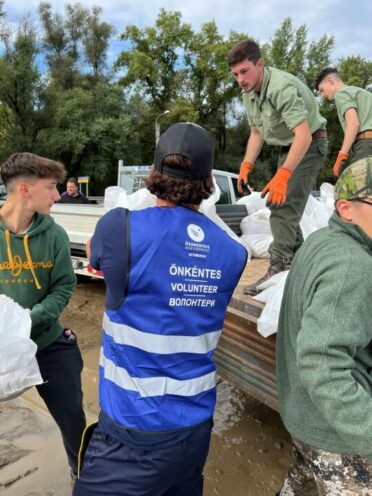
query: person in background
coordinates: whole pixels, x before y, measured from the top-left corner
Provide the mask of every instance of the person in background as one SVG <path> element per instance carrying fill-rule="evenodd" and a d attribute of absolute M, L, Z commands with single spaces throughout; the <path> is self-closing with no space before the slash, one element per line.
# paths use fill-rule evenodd
<path fill-rule="evenodd" d="M 325 99 L 335 102 L 339 120 L 344 132 L 343 141 L 333 168 L 334 175 L 338 177 L 340 173 L 349 163 L 348 159 L 354 162 L 362 158 L 372 155 L 372 92 L 355 86 L 348 86 L 343 83 L 337 69 L 332 67 L 327 67 L 320 72 L 315 81 L 314 87 Z"/>
<path fill-rule="evenodd" d="M 7 295 L 23 307 L 29 309 L 32 323 L 31 338 L 37 345 L 36 357 L 44 382 L 36 387 L 60 430 L 71 471 L 71 480 L 77 475 L 78 455 L 81 437 L 86 424 L 83 408 L 83 397 L 81 385 L 81 374 L 83 363 L 76 336 L 70 329 L 64 329 L 59 320 L 60 315 L 67 305 L 73 292 L 76 280 L 71 261 L 69 241 L 66 233 L 61 226 L 57 225 L 49 214 L 52 206 L 60 197 L 56 185 L 65 179 L 66 171 L 62 164 L 31 153 L 14 153 L 1 165 L 0 174 L 7 190 L 8 196 L 0 210 L 0 293 Z"/>
<path fill-rule="evenodd" d="M 318 103 L 311 91 L 305 84 L 293 75 L 272 67 L 265 67 L 259 46 L 254 41 L 246 40 L 238 43 L 229 54 L 228 62 L 231 72 L 242 91 L 242 95 L 250 130 L 245 156 L 241 164 L 238 185 L 238 189 L 242 194 L 244 185 L 248 183 L 256 160 L 260 153 L 264 143 L 280 146 L 278 168 L 275 175 L 262 191 L 262 196 L 267 195 L 267 204 L 271 210 L 270 223 L 273 239 L 269 249 L 270 255 L 270 266 L 264 277 L 245 288 L 245 293 L 253 296 L 259 292 L 258 286 L 275 274 L 288 269 L 292 262 L 294 254 L 303 242 L 303 235 L 299 224 L 311 191 L 314 187 L 317 175 L 324 162 L 327 151 L 326 119 L 320 115 Z"/>
<path fill-rule="evenodd" d="M 59 203 L 82 204 L 89 204 L 90 202 L 88 198 L 79 190 L 79 184 L 76 178 L 72 177 L 67 180 L 66 190 L 61 196 Z"/>
<path fill-rule="evenodd" d="M 282 302 L 276 343 L 277 385 L 281 418 L 293 439 L 293 465 L 289 468 L 280 496 L 359 496 L 371 494 L 372 482 L 372 236 L 372 156 L 353 163 L 343 171 L 334 189 L 335 209 L 327 227 L 311 234 L 297 254 L 287 279 Z"/>
<path fill-rule="evenodd" d="M 190 123 L 179 123 L 171 126 L 160 138 L 156 148 L 154 165 L 147 182 L 147 189 L 157 197 L 156 206 L 136 211 L 116 208 L 104 215 L 98 223 L 90 245 L 90 262 L 95 269 L 103 270 L 107 290 L 103 324 L 103 337 L 100 361 L 99 400 L 101 410 L 98 425 L 94 430 L 83 461 L 80 476 L 75 485 L 74 496 L 118 495 L 133 496 L 200 496 L 203 492 L 203 470 L 209 448 L 216 398 L 216 368 L 212 358 L 221 332 L 228 303 L 246 264 L 247 253 L 244 247 L 230 237 L 207 217 L 198 212 L 200 203 L 212 194 L 213 141 L 201 126 Z"/>

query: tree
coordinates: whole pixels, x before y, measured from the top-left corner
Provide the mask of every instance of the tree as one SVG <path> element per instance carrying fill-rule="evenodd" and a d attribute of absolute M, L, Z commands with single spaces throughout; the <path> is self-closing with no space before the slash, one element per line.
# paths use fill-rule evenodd
<path fill-rule="evenodd" d="M 61 14 L 52 14 L 52 7 L 50 3 L 45 2 L 41 2 L 39 6 L 39 12 L 42 25 L 44 31 L 43 36 L 43 48 L 46 54 L 46 59 L 52 79 L 64 89 L 69 89 L 75 86 L 78 75 L 78 71 L 76 65 L 79 56 L 78 45 L 79 39 L 82 34 L 82 27 L 81 23 L 86 14 L 79 6 L 74 12 L 69 5 L 69 17 L 66 21 Z M 77 18 L 79 24 L 76 25 Z"/>
<path fill-rule="evenodd" d="M 219 33 L 215 22 L 211 21 L 202 25 L 200 32 L 195 34 L 186 45 L 184 55 L 184 60 L 187 71 L 187 78 L 186 93 L 191 101 L 194 110 L 196 114 L 196 121 L 211 131 L 216 140 L 217 159 L 226 152 L 226 131 L 229 108 L 236 95 L 235 89 L 231 82 L 231 77 L 227 65 L 228 54 L 233 45 L 229 38 L 225 38 Z"/>
<path fill-rule="evenodd" d="M 299 77 L 304 79 L 307 36 L 307 29 L 305 25 L 300 26 L 296 31 L 293 26 L 292 19 L 289 17 L 284 20 L 282 24 L 276 31 L 273 39 L 268 48 L 268 53 L 269 63 L 275 67 L 297 75 Z"/>
<path fill-rule="evenodd" d="M 117 69 L 124 69 L 125 75 L 118 81 L 125 87 L 135 88 L 144 98 L 149 98 L 153 106 L 160 112 L 165 110 L 169 102 L 173 101 L 183 87 L 185 72 L 180 66 L 178 51 L 182 51 L 191 38 L 192 32 L 190 26 L 181 22 L 181 12 L 169 12 L 161 8 L 154 27 L 147 27 L 142 30 L 134 25 L 129 25 L 121 36 L 121 40 L 131 43 L 131 49 L 121 52 L 115 65 Z"/>
<path fill-rule="evenodd" d="M 93 176 L 92 191 L 102 189 L 104 184 L 116 184 L 117 161 L 122 158 L 128 163 L 138 163 L 140 155 L 138 139 L 130 112 L 126 104 L 120 87 L 106 83 L 101 83 L 89 90 L 78 88 L 60 92 L 56 97 L 53 118 L 48 129 L 44 130 L 40 136 L 39 145 L 45 155 L 57 157 L 66 164 L 70 175 L 86 174 Z"/>
<path fill-rule="evenodd" d="M 78 3 L 66 5 L 64 16 L 60 14 L 53 14 L 51 4 L 43 1 L 39 6 L 39 13 L 44 32 L 43 37 L 43 45 L 51 76 L 55 84 L 64 89 L 69 89 L 80 86 L 95 84 L 105 79 L 105 69 L 109 40 L 114 31 L 113 25 L 100 21 L 99 17 L 102 11 L 101 7 L 93 7 L 91 12 Z"/>
<path fill-rule="evenodd" d="M 265 46 L 265 51 L 269 64 L 275 67 L 286 71 L 297 76 L 312 88 L 315 76 L 319 71 L 330 63 L 330 56 L 331 52 L 334 47 L 334 37 L 325 35 L 321 37 L 318 41 L 312 41 L 309 45 L 308 36 L 308 31 L 306 25 L 302 25 L 295 29 L 292 20 L 289 16 L 275 32 L 273 40 Z"/>
<path fill-rule="evenodd" d="M 3 131 L 2 135 L 3 143 L 7 144 L 1 155 L 18 150 L 32 150 L 40 125 L 40 99 L 42 91 L 41 75 L 37 67 L 36 60 L 37 52 L 35 31 L 31 22 L 26 18 L 20 24 L 16 33 L 12 33 L 10 29 L 3 25 L 0 34 L 0 38 L 4 46 L 4 52 L 0 58 L 0 98 L 3 108 L 0 114 L 1 124 Z"/>
<path fill-rule="evenodd" d="M 361 87 L 367 89 L 372 85 L 372 61 L 368 61 L 359 56 L 351 56 L 346 58 L 341 58 L 339 61 L 339 71 L 342 79 L 345 84 L 350 85 Z"/>
<path fill-rule="evenodd" d="M 107 52 L 110 38 L 114 32 L 113 26 L 105 22 L 100 22 L 99 16 L 103 10 L 99 7 L 93 7 L 91 15 L 90 13 L 86 20 L 86 27 L 83 33 L 84 49 L 85 57 L 87 64 L 93 69 L 93 76 L 97 81 L 103 73 L 106 65 Z"/>
<path fill-rule="evenodd" d="M 313 41 L 311 42 L 307 51 L 307 61 L 305 75 L 305 80 L 307 84 L 310 88 L 313 88 L 314 82 L 317 75 L 323 68 L 330 65 L 330 59 L 331 53 L 334 48 L 335 44 L 334 37 L 330 36 L 324 35 L 317 41 Z"/>

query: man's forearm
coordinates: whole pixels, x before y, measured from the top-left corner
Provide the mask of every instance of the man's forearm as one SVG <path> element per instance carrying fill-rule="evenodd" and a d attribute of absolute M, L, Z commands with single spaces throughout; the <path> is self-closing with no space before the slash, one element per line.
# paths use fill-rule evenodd
<path fill-rule="evenodd" d="M 294 134 L 294 138 L 289 150 L 283 166 L 292 172 L 295 170 L 304 157 L 311 143 L 312 139 L 311 132 L 307 121 L 304 121 L 293 129 Z"/>
<path fill-rule="evenodd" d="M 248 139 L 244 161 L 254 164 L 263 147 L 264 141 L 258 131 L 252 128 L 250 135 Z"/>
<path fill-rule="evenodd" d="M 340 151 L 344 153 L 348 154 L 354 142 L 359 130 L 360 125 L 358 117 L 355 109 L 349 109 L 345 114 L 345 118 L 346 124 L 343 142 Z"/>

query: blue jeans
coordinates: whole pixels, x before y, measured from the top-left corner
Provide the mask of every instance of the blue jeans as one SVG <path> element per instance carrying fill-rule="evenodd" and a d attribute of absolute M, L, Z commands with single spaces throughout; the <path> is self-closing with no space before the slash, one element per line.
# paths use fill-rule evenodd
<path fill-rule="evenodd" d="M 84 365 L 76 339 L 69 339 L 62 333 L 59 338 L 44 349 L 37 352 L 36 356 L 43 380 L 47 382 L 37 386 L 38 393 L 44 401 L 48 409 L 60 430 L 69 464 L 74 473 L 77 473 L 77 463 L 81 437 L 86 424 L 85 415 L 83 409 L 83 396 L 81 384 L 81 372 Z"/>
<path fill-rule="evenodd" d="M 104 431 L 100 423 L 96 426 L 84 458 L 80 477 L 75 483 L 73 496 L 203 496 L 203 470 L 208 453 L 212 427 L 212 420 L 190 431 L 190 435 L 180 442 L 167 447 L 156 449 L 145 449 L 126 444 Z"/>

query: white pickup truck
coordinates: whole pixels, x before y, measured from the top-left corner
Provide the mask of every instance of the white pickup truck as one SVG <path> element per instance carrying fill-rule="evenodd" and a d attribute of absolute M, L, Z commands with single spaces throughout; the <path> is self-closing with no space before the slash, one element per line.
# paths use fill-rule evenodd
<path fill-rule="evenodd" d="M 94 277 L 102 277 L 102 274 L 96 271 L 90 266 L 85 253 L 85 244 L 91 237 L 94 231 L 96 224 L 105 211 L 103 204 L 103 197 L 94 197 L 94 201 L 98 204 L 61 204 L 57 203 L 52 207 L 51 214 L 57 223 L 64 227 L 69 237 L 70 243 L 72 260 L 75 272 L 79 275 Z M 237 190 L 237 175 L 232 173 L 217 170 L 213 170 L 214 177 L 221 191 L 220 199 L 217 206 L 217 212 L 224 220 L 235 232 L 239 232 L 240 219 L 247 213 L 244 205 L 235 205 L 239 194 Z M 125 167 L 125 173 L 121 174 L 119 168 L 118 184 L 123 187 L 129 194 L 145 186 L 144 185 L 144 180 L 148 175 L 150 166 L 133 166 L 131 167 Z"/>

